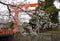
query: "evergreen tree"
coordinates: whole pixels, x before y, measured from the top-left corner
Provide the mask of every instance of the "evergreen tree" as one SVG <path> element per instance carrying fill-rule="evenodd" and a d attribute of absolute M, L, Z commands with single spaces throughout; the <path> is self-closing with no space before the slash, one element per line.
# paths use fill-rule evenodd
<path fill-rule="evenodd" d="M 46 4 L 45 8 L 52 6 L 53 6 L 53 2 L 56 0 L 45 0 Z"/>

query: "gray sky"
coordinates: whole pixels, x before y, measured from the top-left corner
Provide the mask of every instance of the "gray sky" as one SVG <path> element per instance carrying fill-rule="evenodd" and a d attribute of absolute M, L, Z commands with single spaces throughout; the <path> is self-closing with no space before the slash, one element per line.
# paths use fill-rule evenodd
<path fill-rule="evenodd" d="M 54 6 L 56 6 L 57 9 L 60 9 L 60 2 L 57 0 L 55 2 L 54 0 L 54 4 L 53 2 Z"/>

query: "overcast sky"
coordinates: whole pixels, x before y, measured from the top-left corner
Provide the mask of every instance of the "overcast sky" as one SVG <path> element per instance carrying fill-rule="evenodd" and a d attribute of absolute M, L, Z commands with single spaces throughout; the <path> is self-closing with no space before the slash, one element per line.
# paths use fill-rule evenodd
<path fill-rule="evenodd" d="M 55 0 L 53 4 L 55 5 L 57 9 L 60 9 L 60 2 L 57 0 L 56 1 Z"/>
<path fill-rule="evenodd" d="M 14 1 L 15 6 L 17 3 L 17 5 L 21 3 L 22 2 L 26 3 L 26 2 L 29 3 L 37 3 L 39 1 L 37 0 L 0 0 L 2 2 L 8 4 L 13 4 Z M 0 3 L 0 14 L 4 14 L 2 15 L 6 14 L 10 14 L 8 12 L 9 12 L 6 5 L 4 5 Z M 19 20 L 23 22 L 25 22 L 23 21 L 28 22 L 30 21 L 28 20 L 32 18 L 28 15 L 26 13 L 25 15 L 21 15 L 21 17 L 19 18 L 24 18 Z M 0 15 L 0 19 L 4 19 L 3 18 L 3 16 Z M 7 18 L 5 15 L 4 17 L 5 21 Z M 4 22 L 1 20 L 0 20 L 0 22 Z M 23 12 L 24 13 L 19 13 L 21 14 L 25 13 Z M 7 12 L 5 12 L 6 10 Z M 25 2 L 24 2 L 24 1 L 25 1 Z"/>

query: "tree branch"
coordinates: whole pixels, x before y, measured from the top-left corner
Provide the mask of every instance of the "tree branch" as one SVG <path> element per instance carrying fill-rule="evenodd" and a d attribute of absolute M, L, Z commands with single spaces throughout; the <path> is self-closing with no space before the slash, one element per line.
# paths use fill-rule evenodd
<path fill-rule="evenodd" d="M 16 7 L 20 9 L 24 12 L 25 12 L 30 16 L 34 16 L 28 13 L 31 11 L 29 11 L 23 10 L 21 7 L 14 5 L 4 3 L 0 1 L 1 4 L 6 5 L 7 5 L 9 12 L 10 13 L 11 12 L 8 6 L 12 6 Z"/>

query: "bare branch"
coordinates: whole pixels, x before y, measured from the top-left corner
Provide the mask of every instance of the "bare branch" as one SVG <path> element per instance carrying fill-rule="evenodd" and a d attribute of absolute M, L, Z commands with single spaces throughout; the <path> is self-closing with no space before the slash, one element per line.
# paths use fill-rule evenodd
<path fill-rule="evenodd" d="M 24 10 L 19 6 L 13 5 L 4 3 L 0 1 L 1 4 L 6 5 L 7 5 L 9 12 L 11 12 L 8 6 L 12 6 L 16 7 L 20 9 L 24 12 L 25 12 L 30 16 L 34 16 L 28 13 L 31 11 L 28 11 Z"/>

